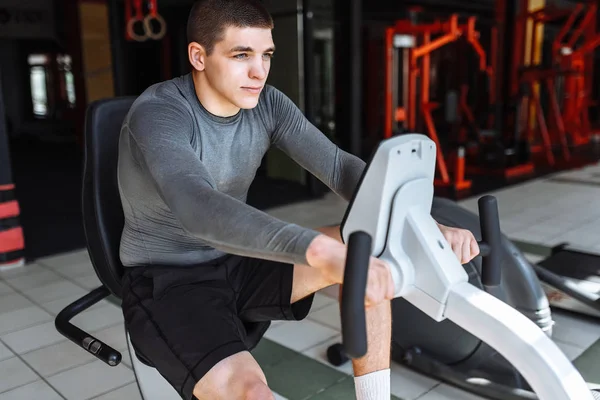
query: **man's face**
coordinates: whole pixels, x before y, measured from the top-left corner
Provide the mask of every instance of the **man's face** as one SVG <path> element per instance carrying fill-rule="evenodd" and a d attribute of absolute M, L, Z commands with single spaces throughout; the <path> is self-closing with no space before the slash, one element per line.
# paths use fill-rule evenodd
<path fill-rule="evenodd" d="M 265 84 L 270 68 L 272 55 L 274 51 L 274 45 L 270 29 L 258 28 L 244 28 L 228 27 L 225 33 L 224 39 L 216 44 L 210 56 L 206 57 L 205 66 L 205 72 L 207 80 L 212 88 L 219 94 L 222 100 L 229 103 L 237 108 L 248 109 L 255 107 L 258 102 L 259 96 Z"/>

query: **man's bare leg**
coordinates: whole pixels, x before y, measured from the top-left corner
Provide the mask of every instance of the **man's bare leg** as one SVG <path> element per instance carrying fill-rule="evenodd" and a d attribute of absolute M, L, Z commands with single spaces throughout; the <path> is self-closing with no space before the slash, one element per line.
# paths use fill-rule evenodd
<path fill-rule="evenodd" d="M 228 357 L 222 360 L 211 368 L 208 373 L 197 382 L 193 391 L 194 396 L 199 400 L 225 400 L 234 399 L 257 400 L 274 400 L 274 396 L 272 392 L 268 387 L 266 378 L 261 368 L 251 354 L 247 351 L 243 351 Z"/>
<path fill-rule="evenodd" d="M 368 350 L 367 354 L 363 357 L 352 361 L 354 373 L 356 377 L 365 375 L 374 372 L 390 368 L 391 340 L 392 321 L 391 316 L 391 301 L 386 301 L 376 306 L 366 309 L 367 340 Z M 319 271 L 305 265 L 295 265 L 292 295 L 292 303 L 333 284 L 322 276 Z M 322 227 L 317 230 L 341 242 L 340 226 Z M 339 298 L 341 299 L 341 284 L 340 286 Z"/>
<path fill-rule="evenodd" d="M 354 374 L 356 377 L 368 374 L 372 372 L 388 369 L 390 368 L 391 346 L 391 332 L 392 328 L 391 309 L 391 301 L 384 301 L 376 306 L 366 309 L 367 341 L 367 351 L 366 355 L 358 359 L 352 359 Z M 341 300 L 342 287 L 340 285 L 340 291 L 339 296 Z"/>

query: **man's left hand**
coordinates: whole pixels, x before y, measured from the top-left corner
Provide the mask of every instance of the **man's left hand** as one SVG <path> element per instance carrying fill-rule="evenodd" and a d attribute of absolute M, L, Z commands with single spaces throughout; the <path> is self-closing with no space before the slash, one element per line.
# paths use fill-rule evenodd
<path fill-rule="evenodd" d="M 461 264 L 466 264 L 479 254 L 480 250 L 477 242 L 471 231 L 465 229 L 450 227 L 437 223 L 438 227 L 456 255 Z"/>

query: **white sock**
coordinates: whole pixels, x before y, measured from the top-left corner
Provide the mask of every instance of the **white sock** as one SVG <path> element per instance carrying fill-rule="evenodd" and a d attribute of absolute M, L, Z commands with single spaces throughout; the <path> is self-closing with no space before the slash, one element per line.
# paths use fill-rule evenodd
<path fill-rule="evenodd" d="M 356 397 L 357 400 L 390 400 L 391 396 L 390 385 L 390 369 L 385 369 L 354 378 Z"/>

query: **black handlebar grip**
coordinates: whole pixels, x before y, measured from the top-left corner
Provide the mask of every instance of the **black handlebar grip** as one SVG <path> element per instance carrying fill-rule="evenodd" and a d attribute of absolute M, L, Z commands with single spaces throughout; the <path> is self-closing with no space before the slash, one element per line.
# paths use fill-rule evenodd
<path fill-rule="evenodd" d="M 372 238 L 368 233 L 361 231 L 357 231 L 352 233 L 349 237 L 347 248 L 347 253 L 342 292 L 341 321 L 344 352 L 351 358 L 359 358 L 365 355 L 367 351 L 367 337 L 366 328 L 365 305 L 366 288 L 368 275 L 368 270 L 371 253 Z"/>
<path fill-rule="evenodd" d="M 121 362 L 122 356 L 120 352 L 109 346 L 71 323 L 70 320 L 77 315 L 108 296 L 111 292 L 104 286 L 100 286 L 67 306 L 55 317 L 55 327 L 58 332 L 94 356 L 111 366 L 116 366 Z"/>
<path fill-rule="evenodd" d="M 487 195 L 480 198 L 478 202 L 481 232 L 484 249 L 487 254 L 482 260 L 482 284 L 486 286 L 496 286 L 500 284 L 501 278 L 501 234 L 499 222 L 499 215 L 496 197 Z"/>
<path fill-rule="evenodd" d="M 479 256 L 486 257 L 490 254 L 490 246 L 486 243 L 483 241 L 479 241 L 478 244 L 480 252 Z"/>
<path fill-rule="evenodd" d="M 119 364 L 122 358 L 121 353 L 93 336 L 89 335 L 83 338 L 80 343 L 80 346 L 88 352 L 112 367 Z M 85 332 L 74 326 L 72 326 L 73 332 L 80 337 L 86 334 Z"/>

